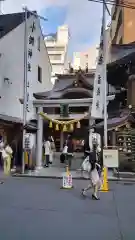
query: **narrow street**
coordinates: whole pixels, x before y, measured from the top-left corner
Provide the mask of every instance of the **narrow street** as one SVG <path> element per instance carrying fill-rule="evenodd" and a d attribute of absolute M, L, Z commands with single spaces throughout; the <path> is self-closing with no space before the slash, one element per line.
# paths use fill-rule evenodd
<path fill-rule="evenodd" d="M 109 240 L 134 240 L 135 232 L 134 224 L 135 220 L 135 210 L 134 206 L 135 200 L 135 185 L 133 184 L 116 183 L 114 182 L 110 184 L 110 191 L 107 193 L 100 193 L 101 201 L 92 201 L 90 193 L 84 200 L 80 195 L 80 190 L 87 184 L 87 180 L 83 181 L 78 180 L 74 181 L 74 189 L 70 190 L 64 190 L 60 189 L 62 183 L 61 180 L 55 180 L 15 178 L 10 178 L 5 180 L 4 184 L 0 186 L 0 227 L 1 239 L 6 240 L 12 239 L 16 240 L 21 239 L 29 240 L 46 239 L 50 240 L 59 239 L 59 240 L 68 239 L 74 240 L 75 239 L 82 240 L 94 239 L 98 240 L 100 239 Z"/>

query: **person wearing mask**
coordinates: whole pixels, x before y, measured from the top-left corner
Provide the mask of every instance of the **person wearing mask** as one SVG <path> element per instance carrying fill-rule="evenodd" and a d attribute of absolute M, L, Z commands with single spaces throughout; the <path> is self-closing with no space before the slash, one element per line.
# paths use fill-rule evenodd
<path fill-rule="evenodd" d="M 44 143 L 45 155 L 45 160 L 46 162 L 45 167 L 49 167 L 50 160 L 51 150 L 51 144 L 49 139 L 48 137 Z"/>

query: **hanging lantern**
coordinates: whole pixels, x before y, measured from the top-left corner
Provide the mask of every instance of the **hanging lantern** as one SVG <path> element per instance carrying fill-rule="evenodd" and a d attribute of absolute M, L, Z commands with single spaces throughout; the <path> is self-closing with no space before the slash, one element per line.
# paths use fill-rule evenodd
<path fill-rule="evenodd" d="M 59 125 L 57 123 L 56 126 L 55 130 L 58 131 L 59 131 Z"/>
<path fill-rule="evenodd" d="M 80 128 L 81 126 L 79 120 L 77 123 L 77 128 Z"/>
<path fill-rule="evenodd" d="M 127 123 L 126 125 L 126 129 L 127 127 L 129 130 L 130 126 L 130 123 Z"/>
<path fill-rule="evenodd" d="M 63 127 L 63 132 L 66 132 L 67 130 L 67 126 L 65 124 Z"/>
<path fill-rule="evenodd" d="M 52 128 L 53 126 L 52 121 L 50 121 L 49 124 L 49 128 Z"/>
<path fill-rule="evenodd" d="M 73 131 L 74 129 L 74 125 L 72 124 L 70 124 L 70 131 Z"/>

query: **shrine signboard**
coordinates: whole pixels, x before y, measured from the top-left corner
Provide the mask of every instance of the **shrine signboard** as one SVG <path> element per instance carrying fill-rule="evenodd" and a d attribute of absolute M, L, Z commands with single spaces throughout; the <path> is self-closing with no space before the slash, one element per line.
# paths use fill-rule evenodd
<path fill-rule="evenodd" d="M 103 149 L 103 165 L 108 168 L 118 168 L 119 166 L 119 154 L 118 149 Z"/>

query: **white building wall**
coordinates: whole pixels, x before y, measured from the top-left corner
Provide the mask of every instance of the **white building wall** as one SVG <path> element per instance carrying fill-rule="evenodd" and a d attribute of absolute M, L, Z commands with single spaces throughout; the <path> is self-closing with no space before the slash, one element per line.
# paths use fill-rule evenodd
<path fill-rule="evenodd" d="M 64 26 L 60 26 L 58 27 L 57 36 L 57 42 L 61 43 L 62 44 L 67 45 L 69 40 L 69 30 L 67 25 L 62 25 Z"/>
<path fill-rule="evenodd" d="M 91 69 L 95 69 L 96 67 L 96 60 L 98 55 L 98 51 L 97 46 L 92 46 L 94 47 L 91 47 L 87 50 L 83 52 L 77 52 L 73 53 L 73 67 L 74 69 L 78 69 L 80 67 L 83 69 L 85 69 L 87 64 L 88 64 L 88 68 Z"/>
<path fill-rule="evenodd" d="M 67 70 L 68 66 L 68 60 L 67 53 L 68 49 L 69 35 L 69 30 L 67 25 L 62 25 L 64 26 L 59 26 L 57 32 L 57 37 L 58 38 L 54 39 L 50 37 L 45 38 L 46 45 L 48 50 L 48 55 L 49 53 L 50 60 L 52 67 L 52 76 L 54 76 L 56 74 L 63 74 L 66 68 Z M 57 58 L 57 55 L 61 55 L 60 59 L 54 59 L 56 55 Z"/>
<path fill-rule="evenodd" d="M 0 60 L 0 97 L 1 95 L 0 104 L 0 114 L 4 114 L 10 116 L 19 118 L 23 119 L 23 105 L 21 105 L 19 99 L 24 97 L 23 96 L 24 69 L 24 23 L 20 25 L 1 39 L 0 40 L 0 53 L 2 54 Z M 30 26 L 34 19 L 36 23 L 36 29 L 34 33 L 33 32 L 35 39 L 35 43 L 33 48 L 33 55 L 31 59 L 31 71 L 29 76 L 30 80 L 30 95 L 33 99 L 33 92 L 41 92 L 52 89 L 51 78 L 51 66 L 49 60 L 43 37 L 40 29 L 38 20 L 32 16 L 28 21 L 28 26 Z M 38 82 L 38 64 L 42 69 L 42 83 Z M 33 107 L 30 113 L 27 114 L 27 120 L 28 120 L 34 117 L 34 112 Z M 40 35 L 41 41 L 41 48 L 38 52 L 37 45 L 37 40 Z M 6 81 L 5 83 L 3 78 L 9 78 L 10 84 Z M 28 29 L 28 34 L 30 34 L 30 29 Z"/>

